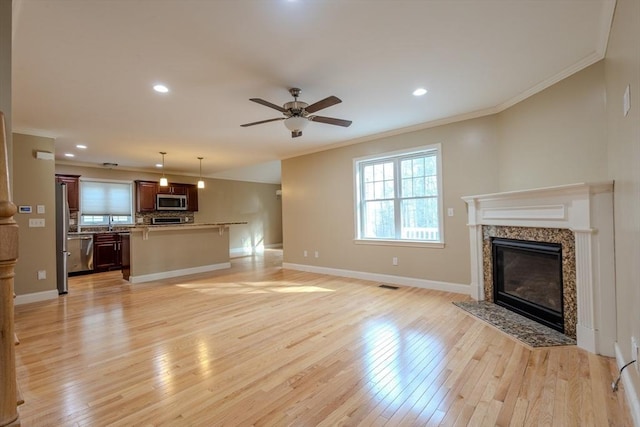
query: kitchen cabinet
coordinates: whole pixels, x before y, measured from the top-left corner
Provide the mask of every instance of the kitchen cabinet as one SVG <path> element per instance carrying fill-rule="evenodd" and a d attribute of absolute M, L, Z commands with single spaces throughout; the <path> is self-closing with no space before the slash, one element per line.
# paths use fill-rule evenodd
<path fill-rule="evenodd" d="M 190 211 L 194 212 L 198 211 L 198 190 L 197 185 L 188 185 L 187 198 L 187 210 Z"/>
<path fill-rule="evenodd" d="M 123 279 L 129 280 L 130 276 L 130 235 L 131 234 L 127 233 L 120 234 L 121 244 L 121 260 Z"/>
<path fill-rule="evenodd" d="M 162 187 L 158 186 L 158 193 L 161 194 L 187 195 L 188 191 L 188 184 L 170 183 L 167 187 Z"/>
<path fill-rule="evenodd" d="M 158 183 L 154 181 L 150 181 L 136 180 L 136 211 L 140 213 L 143 212 L 156 212 L 156 194 L 162 194 L 187 195 L 187 211 L 198 211 L 198 190 L 196 185 L 192 184 L 171 183 L 166 187 L 160 187 Z"/>
<path fill-rule="evenodd" d="M 155 203 L 156 205 L 156 195 L 158 191 L 158 183 L 154 181 L 136 181 L 136 204 L 137 212 L 152 212 L 156 210 Z"/>
<path fill-rule="evenodd" d="M 67 196 L 69 208 L 70 212 L 78 212 L 79 208 L 79 179 L 80 175 L 68 175 L 56 174 L 56 181 L 59 182 L 65 183 L 67 187 Z"/>
<path fill-rule="evenodd" d="M 119 233 L 100 233 L 98 234 L 94 234 L 94 271 L 104 271 L 122 268 L 121 237 Z"/>

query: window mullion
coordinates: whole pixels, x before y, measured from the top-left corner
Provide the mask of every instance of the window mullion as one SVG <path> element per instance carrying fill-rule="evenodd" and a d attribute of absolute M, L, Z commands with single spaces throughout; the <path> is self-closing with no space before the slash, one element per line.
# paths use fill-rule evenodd
<path fill-rule="evenodd" d="M 401 213 L 401 180 L 402 178 L 400 170 L 400 159 L 396 158 L 394 161 L 394 211 L 395 233 L 395 238 L 400 241 L 401 237 L 401 226 L 402 222 Z"/>

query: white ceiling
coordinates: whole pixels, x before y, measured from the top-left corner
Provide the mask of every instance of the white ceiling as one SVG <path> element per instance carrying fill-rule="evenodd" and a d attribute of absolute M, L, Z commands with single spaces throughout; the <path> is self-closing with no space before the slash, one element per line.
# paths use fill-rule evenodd
<path fill-rule="evenodd" d="M 380 136 L 499 111 L 603 58 L 615 2 L 611 0 L 453 0 L 447 1 L 355 0 L 14 0 L 13 103 L 13 131 L 56 137 L 56 159 L 68 152 L 77 154 L 73 161 L 83 164 L 117 163 L 124 169 L 154 170 L 164 150 L 167 173 L 198 175 L 198 156 L 203 156 L 203 176 L 279 183 L 279 159 Z M 240 124 L 282 116 L 279 112 L 248 100 L 255 97 L 280 105 L 292 100 L 287 89 L 302 87 L 301 100 L 310 104 L 333 94 L 344 101 L 317 114 L 354 121 L 350 128 L 311 122 L 301 137 L 293 139 L 281 121 L 244 128 Z M 157 94 L 151 86 L 160 81 L 172 90 L 167 94 Z M 429 90 L 423 98 L 410 95 L 419 86 Z M 89 146 L 85 151 L 74 147 L 79 143 Z"/>

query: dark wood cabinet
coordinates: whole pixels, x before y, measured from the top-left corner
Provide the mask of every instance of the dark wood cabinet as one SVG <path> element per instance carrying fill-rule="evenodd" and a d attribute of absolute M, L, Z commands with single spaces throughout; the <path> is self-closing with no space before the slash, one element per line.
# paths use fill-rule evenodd
<path fill-rule="evenodd" d="M 129 280 L 130 276 L 130 235 L 131 234 L 127 233 L 120 234 L 121 246 L 121 262 L 123 277 L 125 280 Z"/>
<path fill-rule="evenodd" d="M 105 271 L 114 269 L 118 269 L 122 267 L 121 242 L 121 237 L 119 233 L 102 233 L 98 234 L 94 234 L 94 271 Z"/>
<path fill-rule="evenodd" d="M 158 184 L 154 181 L 136 181 L 136 202 L 137 212 L 152 212 L 156 210 L 156 195 L 158 192 Z"/>
<path fill-rule="evenodd" d="M 154 181 L 145 181 L 139 180 L 134 182 L 136 183 L 136 206 L 137 212 L 155 212 L 157 208 L 156 205 L 156 195 L 159 194 L 187 195 L 187 211 L 198 212 L 198 192 L 197 185 L 191 184 L 171 183 L 166 187 L 160 187 L 158 183 Z"/>
<path fill-rule="evenodd" d="M 157 193 L 160 194 L 188 195 L 188 186 L 191 184 L 170 183 L 167 187 L 158 186 Z"/>
<path fill-rule="evenodd" d="M 69 208 L 70 212 L 77 212 L 79 209 L 79 179 L 80 175 L 68 175 L 56 174 L 56 181 L 59 182 L 65 183 L 67 187 L 67 195 Z"/>
<path fill-rule="evenodd" d="M 188 186 L 187 197 L 187 205 L 188 209 L 186 210 L 194 212 L 198 211 L 198 190 L 197 185 L 190 185 Z"/>

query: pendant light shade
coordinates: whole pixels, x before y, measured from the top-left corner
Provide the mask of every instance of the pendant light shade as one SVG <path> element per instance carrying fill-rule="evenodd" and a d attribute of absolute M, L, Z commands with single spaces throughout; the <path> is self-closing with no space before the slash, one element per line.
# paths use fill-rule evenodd
<path fill-rule="evenodd" d="M 199 170 L 199 179 L 197 183 L 197 188 L 205 188 L 205 184 L 202 178 L 202 161 L 203 157 L 198 157 L 200 163 Z"/>
<path fill-rule="evenodd" d="M 168 153 L 164 152 L 160 152 L 160 153 L 162 156 L 162 166 L 163 176 L 161 177 L 159 185 L 162 187 L 167 187 L 168 185 L 168 181 L 166 177 L 165 176 L 164 165 L 165 167 L 164 156 Z"/>

